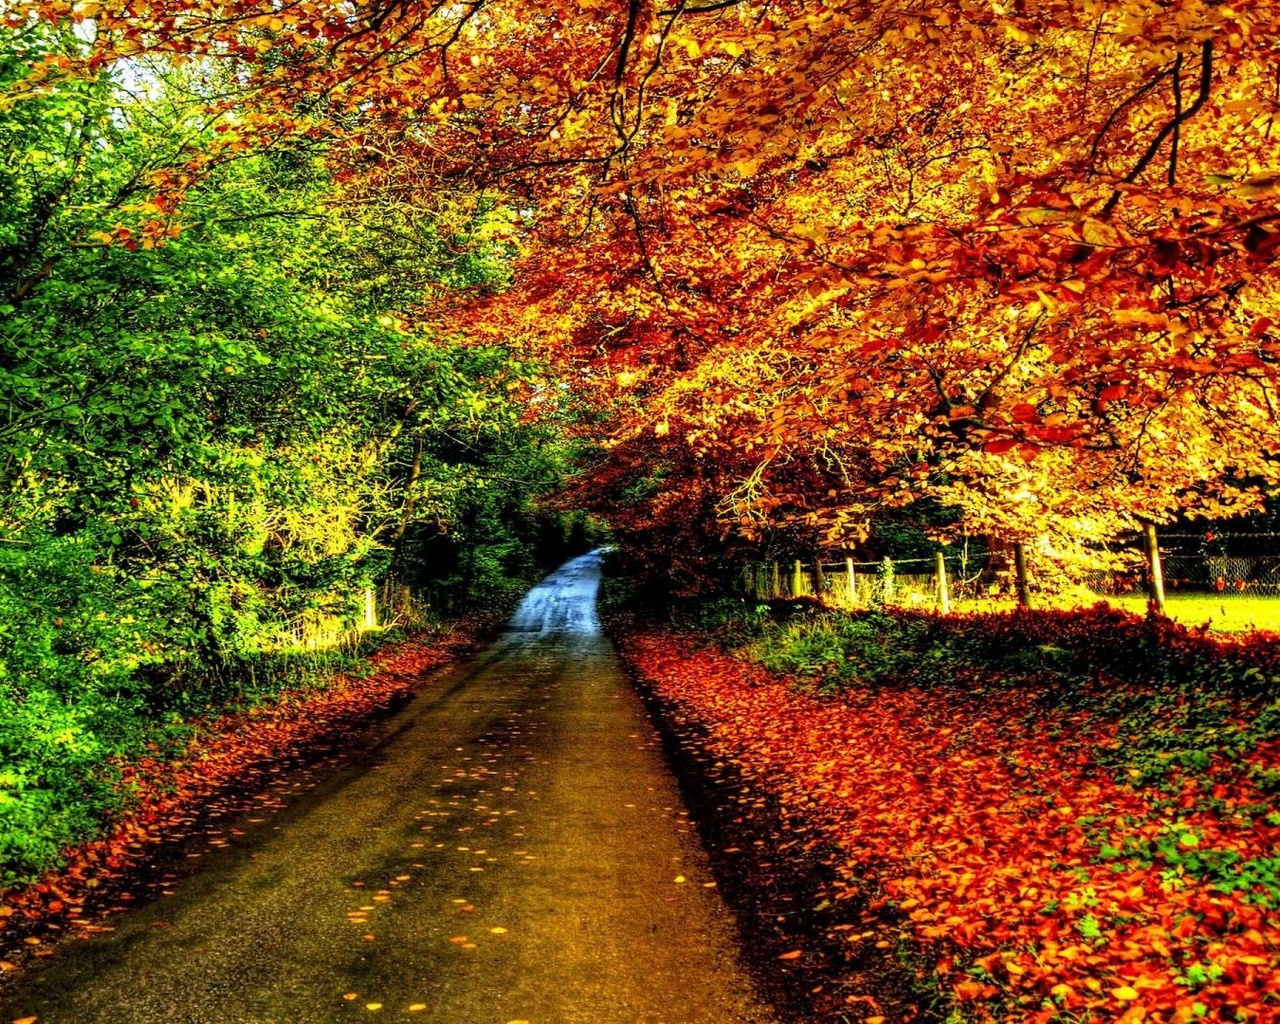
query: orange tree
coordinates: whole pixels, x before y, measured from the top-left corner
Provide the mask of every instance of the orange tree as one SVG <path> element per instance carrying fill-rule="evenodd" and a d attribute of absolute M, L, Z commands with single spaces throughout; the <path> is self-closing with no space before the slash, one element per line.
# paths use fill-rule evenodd
<path fill-rule="evenodd" d="M 88 65 L 130 69 L 144 57 L 211 66 L 232 56 L 247 70 L 210 102 L 231 153 L 294 137 L 323 140 L 352 201 L 428 211 L 447 187 L 479 211 L 503 209 L 522 249 L 515 289 L 448 307 L 424 290 L 417 315 L 554 353 L 567 386 L 588 391 L 610 412 L 601 480 L 635 482 L 629 515 L 671 539 L 691 507 L 715 513 L 717 534 L 797 527 L 840 541 L 860 535 L 879 508 L 930 493 L 960 507 L 966 528 L 1024 537 L 1046 531 L 1107 530 L 1191 508 L 1215 515 L 1251 505 L 1257 482 L 1275 480 L 1275 254 L 1278 244 L 1275 40 L 1280 37 L 1280 3 L 1011 1 L 1007 3 L 750 0 L 410 3 L 52 1 L 8 16 L 82 19 L 95 39 Z M 180 190 L 193 169 L 153 179 L 157 191 Z M 664 451 L 661 480 L 650 471 L 654 444 Z M 37 74 L 77 74 L 63 59 Z"/>

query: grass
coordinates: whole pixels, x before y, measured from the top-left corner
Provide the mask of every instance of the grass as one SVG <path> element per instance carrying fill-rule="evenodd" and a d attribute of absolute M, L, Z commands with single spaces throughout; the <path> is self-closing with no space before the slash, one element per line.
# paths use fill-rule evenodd
<path fill-rule="evenodd" d="M 1166 595 L 1166 611 L 1169 617 L 1188 627 L 1200 626 L 1209 623 L 1211 630 L 1225 632 L 1246 632 L 1256 630 L 1280 632 L 1280 596 L 1226 596 L 1203 594 L 1189 595 Z M 1146 604 L 1144 599 L 1136 597 L 1111 597 L 1105 599 L 1112 605 L 1139 614 L 1145 614 Z"/>
<path fill-rule="evenodd" d="M 1166 594 L 1166 614 L 1172 619 L 1189 628 L 1208 625 L 1212 632 L 1241 633 L 1257 630 L 1280 632 L 1280 596 L 1195 594 Z M 1140 596 L 1073 595 L 1069 600 L 1043 598 L 1035 604 L 1040 608 L 1067 609 L 1100 601 L 1138 615 L 1146 615 L 1146 599 Z M 952 611 L 965 613 L 1010 612 L 1016 605 L 1012 598 L 985 598 L 953 602 Z"/>

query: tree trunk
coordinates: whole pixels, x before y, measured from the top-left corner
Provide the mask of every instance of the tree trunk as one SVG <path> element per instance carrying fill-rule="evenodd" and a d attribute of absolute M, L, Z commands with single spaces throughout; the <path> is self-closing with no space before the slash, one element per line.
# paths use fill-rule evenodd
<path fill-rule="evenodd" d="M 1013 545 L 1014 555 L 1018 604 L 1022 608 L 1028 609 L 1032 608 L 1028 578 L 1025 548 L 1023 542 L 1017 542 Z"/>
<path fill-rule="evenodd" d="M 950 614 L 950 605 L 948 584 L 944 552 L 938 551 L 935 557 L 938 609 L 943 614 Z"/>
<path fill-rule="evenodd" d="M 1143 540 L 1147 563 L 1146 579 L 1148 598 L 1148 605 L 1151 612 L 1162 616 L 1166 615 L 1162 566 L 1159 552 L 1156 526 L 1152 523 L 1144 523 L 1143 528 Z"/>
<path fill-rule="evenodd" d="M 408 478 L 405 487 L 405 496 L 401 507 L 400 521 L 391 537 L 393 545 L 399 543 L 404 537 L 412 518 L 416 502 L 416 489 L 421 479 L 423 447 L 422 437 L 419 435 L 414 437 L 412 461 Z"/>

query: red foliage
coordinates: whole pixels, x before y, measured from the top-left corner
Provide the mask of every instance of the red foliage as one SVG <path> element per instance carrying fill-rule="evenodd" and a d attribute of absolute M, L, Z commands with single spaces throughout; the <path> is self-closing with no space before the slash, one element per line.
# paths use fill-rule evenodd
<path fill-rule="evenodd" d="M 120 892 L 160 844 L 187 838 L 201 808 L 230 787 L 261 787 L 280 770 L 281 763 L 298 757 L 328 738 L 352 731 L 390 708 L 414 690 L 424 675 L 473 648 L 486 623 L 479 619 L 463 622 L 447 636 L 431 640 L 408 640 L 382 651 L 372 659 L 371 671 L 363 677 L 342 675 L 326 689 L 285 692 L 274 703 L 196 723 L 196 734 L 182 760 L 164 761 L 149 757 L 121 765 L 123 784 L 132 795 L 128 810 L 107 837 L 65 852 L 65 865 L 31 885 L 0 895 L 0 946 L 12 960 L 0 960 L 0 969 L 15 970 L 19 946 L 39 956 L 48 951 L 39 935 L 56 935 L 65 930 L 85 937 L 103 929 L 100 918 L 132 895 Z"/>
<path fill-rule="evenodd" d="M 1280 742 L 1265 743 L 1235 762 L 1217 756 L 1203 772 L 1175 774 L 1165 788 L 1131 786 L 1100 767 L 1097 752 L 1132 742 L 1124 722 L 1100 716 L 1095 705 L 1068 707 L 1044 699 L 1051 684 L 985 685 L 979 672 L 971 689 L 907 686 L 851 691 L 834 700 L 811 697 L 755 666 L 662 633 L 629 637 L 624 656 L 684 721 L 705 730 L 707 750 L 777 799 L 784 817 L 804 821 L 810 837 L 841 849 L 841 898 L 862 897 L 873 908 L 907 915 L 914 943 L 936 963 L 937 986 L 965 1005 L 968 1018 L 1047 1022 L 1062 1010 L 1110 1021 L 1280 1020 L 1280 916 L 1261 890 L 1224 892 L 1190 870 L 1118 851 L 1162 842 L 1177 850 L 1232 851 L 1244 861 L 1275 858 L 1280 832 L 1274 799 L 1254 784 L 1260 773 L 1280 767 Z M 1029 616 L 1008 628 L 1032 628 Z"/>

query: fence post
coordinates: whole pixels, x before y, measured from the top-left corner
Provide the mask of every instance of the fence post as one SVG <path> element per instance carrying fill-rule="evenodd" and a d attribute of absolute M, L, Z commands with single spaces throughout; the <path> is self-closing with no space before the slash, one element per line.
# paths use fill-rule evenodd
<path fill-rule="evenodd" d="M 1031 608 L 1031 603 L 1024 543 L 1020 541 L 1013 544 L 1014 550 L 1017 594 L 1019 607 L 1029 609 Z"/>
<path fill-rule="evenodd" d="M 1149 603 L 1152 610 L 1161 616 L 1165 616 L 1165 598 L 1162 566 L 1159 552 L 1157 531 L 1154 523 L 1143 523 L 1143 538 L 1147 564 L 1147 587 Z"/>
<path fill-rule="evenodd" d="M 376 627 L 377 623 L 376 606 L 375 602 L 374 589 L 370 586 L 365 588 L 364 595 L 364 628 L 369 629 Z"/>
<path fill-rule="evenodd" d="M 792 597 L 795 598 L 802 596 L 803 582 L 803 565 L 801 560 L 797 558 L 794 562 L 792 580 Z"/>
<path fill-rule="evenodd" d="M 943 614 L 950 614 L 950 605 L 944 551 L 939 550 L 935 556 L 937 591 L 939 611 Z"/>
<path fill-rule="evenodd" d="M 781 597 L 780 566 L 777 559 L 770 563 L 771 567 L 771 586 L 770 599 L 777 599 Z"/>
<path fill-rule="evenodd" d="M 856 577 L 853 558 L 849 555 L 846 559 L 846 570 L 849 598 L 849 604 L 851 608 L 857 608 L 857 600 Z"/>
<path fill-rule="evenodd" d="M 821 601 L 823 600 L 826 588 L 820 553 L 814 555 L 814 576 L 815 596 Z"/>

